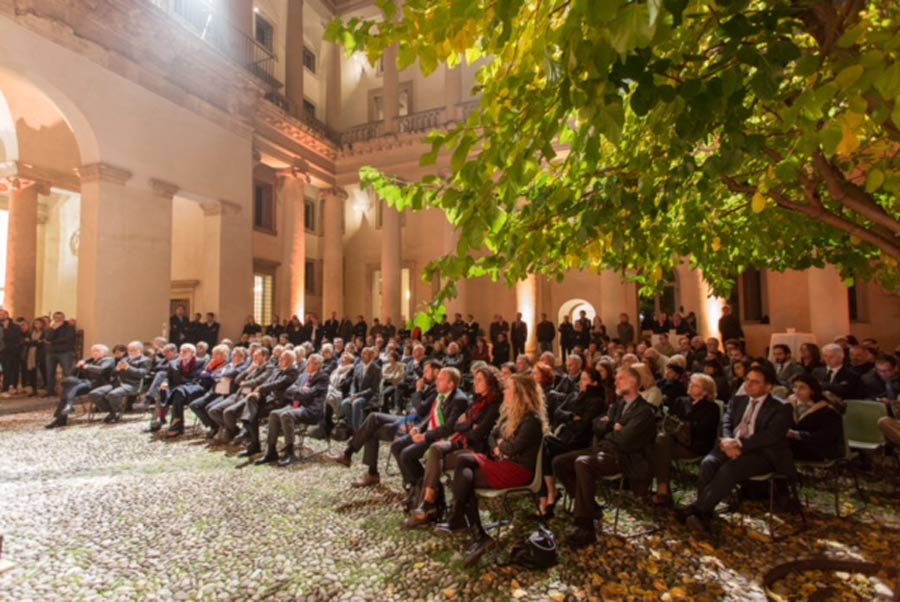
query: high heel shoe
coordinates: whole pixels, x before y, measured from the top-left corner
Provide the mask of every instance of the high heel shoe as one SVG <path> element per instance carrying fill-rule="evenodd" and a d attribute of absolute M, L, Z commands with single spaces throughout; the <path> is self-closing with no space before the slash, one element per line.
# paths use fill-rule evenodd
<path fill-rule="evenodd" d="M 539 511 L 531 516 L 532 520 L 543 522 L 554 518 L 555 514 L 555 510 L 556 502 L 545 505 L 543 512 Z"/>

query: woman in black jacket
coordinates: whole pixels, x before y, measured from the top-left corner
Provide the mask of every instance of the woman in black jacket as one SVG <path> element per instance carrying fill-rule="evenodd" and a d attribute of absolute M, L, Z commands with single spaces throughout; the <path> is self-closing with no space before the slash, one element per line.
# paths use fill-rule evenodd
<path fill-rule="evenodd" d="M 606 414 L 607 408 L 599 374 L 589 367 L 581 372 L 578 395 L 567 398 L 554 412 L 552 423 L 559 425 L 553 434 L 548 434 L 544 439 L 542 472 L 547 490 L 540 499 L 540 519 L 552 519 L 556 502 L 557 492 L 556 483 L 552 468 L 553 459 L 562 453 L 589 448 L 593 437 L 592 424 L 595 417 Z"/>
<path fill-rule="evenodd" d="M 437 516 L 440 484 L 440 477 L 443 472 L 455 469 L 459 455 L 470 452 L 486 454 L 489 450 L 488 438 L 499 416 L 502 397 L 499 371 L 491 366 L 483 366 L 474 370 L 474 397 L 470 406 L 464 415 L 460 417 L 454 427 L 454 435 L 449 439 L 435 442 L 429 448 L 425 474 L 423 480 L 424 490 L 422 503 L 411 514 L 404 526 L 415 527 L 431 521 Z"/>
<path fill-rule="evenodd" d="M 0 328 L 2 328 L 2 350 L 0 350 L 0 361 L 4 375 L 2 391 L 8 395 L 11 388 L 13 393 L 17 393 L 21 355 L 22 333 L 20 326 L 11 318 L 6 310 L 0 309 Z"/>
<path fill-rule="evenodd" d="M 691 376 L 688 388 L 688 396 L 679 398 L 666 405 L 669 415 L 681 420 L 681 427 L 676 431 L 662 432 L 658 434 L 653 450 L 652 466 L 657 485 L 657 492 L 652 498 L 652 503 L 657 506 L 672 505 L 670 482 L 672 460 L 704 456 L 711 451 L 717 438 L 720 415 L 719 406 L 715 403 L 717 391 L 716 384 L 712 377 L 706 374 L 695 373 Z"/>
<path fill-rule="evenodd" d="M 508 378 L 499 424 L 494 430 L 496 445 L 490 455 L 468 452 L 459 455 L 453 479 L 453 507 L 447 522 L 437 526 L 440 532 L 451 533 L 465 528 L 467 520 L 473 536 L 473 543 L 467 550 L 464 565 L 470 566 L 476 563 L 484 553 L 494 545 L 494 541 L 485 531 L 480 521 L 478 502 L 475 490 L 481 488 L 500 489 L 526 486 L 532 481 L 542 439 L 547 429 L 545 402 L 542 392 L 530 375 L 516 374 Z"/>
<path fill-rule="evenodd" d="M 787 434 L 793 455 L 795 460 L 820 462 L 844 457 L 844 445 L 843 422 L 841 415 L 824 396 L 821 385 L 816 378 L 808 374 L 801 374 L 792 379 L 793 393 L 788 400 L 799 411 L 795 415 L 799 414 L 792 429 Z"/>

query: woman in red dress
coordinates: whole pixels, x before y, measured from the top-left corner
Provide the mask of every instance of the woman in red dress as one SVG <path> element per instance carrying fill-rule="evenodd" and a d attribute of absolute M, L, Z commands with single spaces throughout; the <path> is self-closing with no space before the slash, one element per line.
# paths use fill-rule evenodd
<path fill-rule="evenodd" d="M 525 374 L 516 374 L 507 379 L 504 402 L 501 408 L 500 420 L 493 434 L 497 442 L 490 455 L 478 453 L 465 453 L 458 456 L 452 484 L 454 498 L 453 507 L 447 523 L 438 526 L 439 531 L 452 532 L 465 528 L 467 521 L 474 540 L 466 552 L 465 565 L 472 566 L 494 543 L 481 524 L 475 490 L 479 488 L 501 489 L 525 486 L 532 481 L 542 439 L 548 430 L 544 394 L 533 378 Z"/>

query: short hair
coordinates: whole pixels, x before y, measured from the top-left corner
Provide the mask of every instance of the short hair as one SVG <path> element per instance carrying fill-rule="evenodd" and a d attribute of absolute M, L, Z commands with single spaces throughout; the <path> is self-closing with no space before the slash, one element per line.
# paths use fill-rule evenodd
<path fill-rule="evenodd" d="M 117 344 L 112 348 L 113 353 L 119 352 L 126 353 L 128 349 L 126 345 L 121 344 Z"/>
<path fill-rule="evenodd" d="M 109 354 L 109 348 L 104 344 L 99 344 L 99 343 L 91 346 L 90 351 L 93 353 L 95 350 L 100 351 L 105 355 Z"/>
<path fill-rule="evenodd" d="M 134 347 L 140 349 L 142 352 L 144 349 L 144 344 L 142 341 L 136 340 L 128 343 L 127 347 L 129 348 Z"/>
<path fill-rule="evenodd" d="M 214 354 L 218 353 L 223 355 L 228 356 L 230 352 L 230 350 L 227 345 L 220 344 L 213 347 L 212 352 Z"/>
<path fill-rule="evenodd" d="M 192 352 L 192 354 L 196 354 L 197 350 L 196 346 L 190 343 L 185 343 L 180 346 L 179 351 L 182 352 L 186 350 L 188 350 Z"/>
<path fill-rule="evenodd" d="M 321 367 L 324 363 L 324 359 L 322 355 L 318 353 L 312 353 L 307 359 L 307 364 L 312 363 L 316 364 Z"/>
<path fill-rule="evenodd" d="M 714 400 L 716 399 L 718 394 L 715 380 L 710 376 L 704 373 L 695 373 L 690 376 L 690 382 L 696 382 L 701 386 L 709 399 Z"/>
<path fill-rule="evenodd" d="M 342 354 L 341 359 L 342 363 L 347 364 L 354 363 L 356 359 L 354 355 L 348 352 L 346 352 Z"/>
<path fill-rule="evenodd" d="M 753 365 L 747 370 L 747 374 L 750 374 L 751 372 L 755 372 L 763 376 L 765 383 L 771 385 L 775 385 L 777 381 L 777 377 L 774 371 L 767 366 L 763 365 Z"/>
<path fill-rule="evenodd" d="M 584 364 L 584 363 L 583 359 L 578 355 L 572 354 L 567 357 L 566 361 L 567 363 L 571 361 L 577 363 L 579 370 Z"/>
<path fill-rule="evenodd" d="M 632 366 L 623 366 L 618 369 L 618 372 L 624 372 L 630 375 L 637 383 L 640 387 L 642 381 L 641 374 Z"/>
<path fill-rule="evenodd" d="M 533 366 L 532 362 L 530 358 L 527 354 L 519 354 L 516 358 L 516 364 L 520 361 L 524 361 L 528 364 L 526 365 Z"/>
<path fill-rule="evenodd" d="M 512 362 L 507 361 L 501 364 L 501 369 L 505 368 L 513 374 L 517 373 L 517 366 Z"/>
<path fill-rule="evenodd" d="M 202 347 L 203 349 L 208 350 L 209 350 L 209 344 L 204 341 L 198 341 L 196 344 L 195 349 L 198 350 Z"/>
<path fill-rule="evenodd" d="M 271 355 L 271 351 L 266 347 L 262 346 L 258 346 L 254 352 L 255 353 L 260 353 L 264 358 L 268 359 Z"/>
<path fill-rule="evenodd" d="M 331 353 L 333 354 L 334 350 L 333 345 L 329 343 L 326 343 L 322 345 L 320 352 L 321 354 L 325 354 L 326 352 Z"/>
<path fill-rule="evenodd" d="M 440 374 L 444 374 L 449 376 L 454 385 L 454 387 L 458 387 L 461 380 L 461 375 L 458 369 L 454 367 L 445 367 L 440 370 Z"/>
<path fill-rule="evenodd" d="M 443 364 L 438 360 L 432 358 L 428 358 L 423 364 L 423 368 L 429 368 L 440 370 L 443 368 Z"/>
<path fill-rule="evenodd" d="M 178 352 L 178 346 L 173 343 L 169 343 L 165 345 L 164 346 L 161 350 L 163 353 L 168 352 Z"/>
<path fill-rule="evenodd" d="M 236 347 L 232 352 L 233 356 L 240 356 L 246 358 L 248 354 L 248 349 L 241 347 Z"/>
<path fill-rule="evenodd" d="M 822 355 L 832 352 L 839 353 L 843 358 L 844 354 L 844 349 L 839 344 L 833 343 L 829 343 L 824 345 L 823 345 L 821 349 Z"/>
<path fill-rule="evenodd" d="M 892 368 L 896 368 L 898 365 L 898 361 L 897 357 L 891 354 L 884 353 L 886 354 L 880 354 L 875 360 L 875 364 L 881 363 L 885 363 L 889 364 Z"/>
<path fill-rule="evenodd" d="M 789 346 L 785 344 L 781 343 L 773 346 L 773 351 L 777 349 L 784 351 L 786 355 L 790 356 L 791 354 L 791 350 Z"/>
<path fill-rule="evenodd" d="M 284 350 L 281 354 L 279 361 L 283 361 L 285 357 L 291 359 L 291 363 L 296 363 L 297 359 L 297 354 L 292 350 Z"/>

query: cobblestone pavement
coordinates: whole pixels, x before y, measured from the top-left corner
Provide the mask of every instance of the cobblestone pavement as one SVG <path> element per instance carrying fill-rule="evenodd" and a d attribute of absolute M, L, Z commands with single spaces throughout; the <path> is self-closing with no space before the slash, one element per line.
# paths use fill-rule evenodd
<path fill-rule="evenodd" d="M 608 522 L 602 545 L 576 554 L 562 549 L 559 567 L 541 573 L 498 566 L 511 542 L 522 539 L 534 525 L 524 519 L 524 503 L 512 531 L 504 531 L 502 551 L 486 556 L 478 568 L 467 570 L 461 566 L 466 537 L 443 539 L 426 530 L 401 530 L 400 485 L 395 468 L 379 488 L 361 490 L 349 486 L 364 470 L 357 462 L 350 470 L 314 459 L 286 468 L 246 466 L 224 448 L 211 449 L 197 436 L 164 443 L 141 433 L 146 420 L 132 415 L 116 426 L 79 421 L 65 430 L 43 430 L 46 412 L 0 416 L 0 530 L 5 536 L 4 555 L 18 567 L 0 577 L 2 600 L 352 600 L 457 600 L 718 599 L 765 599 L 758 575 L 775 561 L 815 553 L 849 555 L 885 563 L 896 562 L 900 523 L 896 503 L 886 494 L 845 520 L 833 518 L 829 496 L 814 492 L 810 531 L 773 545 L 762 533 L 760 505 L 748 504 L 747 516 L 724 526 L 719 547 L 693 539 L 666 514 L 654 515 L 645 504 L 622 497 L 621 530 L 636 533 L 657 522 L 662 528 L 651 534 L 628 538 L 612 537 Z M 570 521 L 559 517 L 550 525 L 562 539 Z M 793 516 L 783 528 L 800 524 Z M 382 468 L 388 449 L 382 445 Z M 890 483 L 873 484 L 890 491 Z M 319 451 L 325 444 L 311 443 Z"/>

